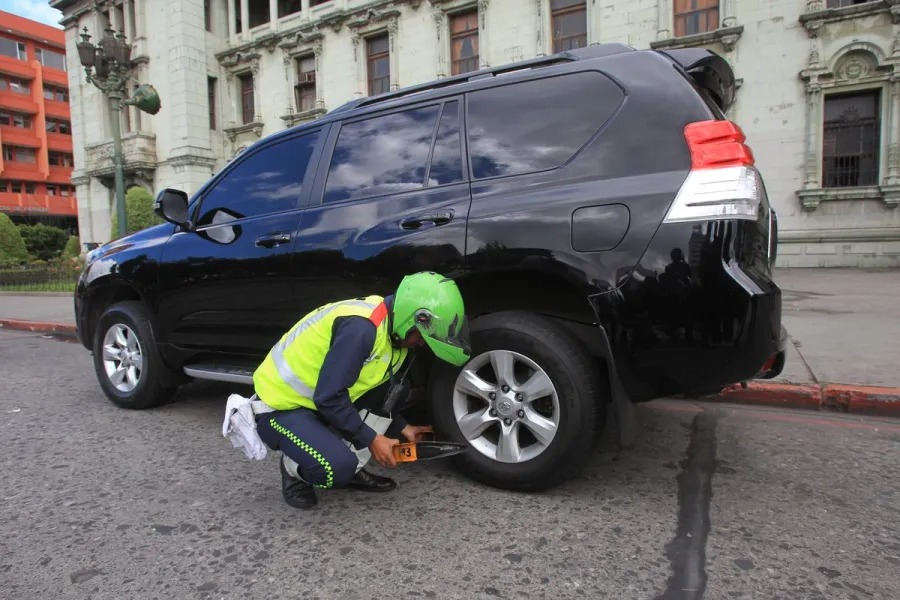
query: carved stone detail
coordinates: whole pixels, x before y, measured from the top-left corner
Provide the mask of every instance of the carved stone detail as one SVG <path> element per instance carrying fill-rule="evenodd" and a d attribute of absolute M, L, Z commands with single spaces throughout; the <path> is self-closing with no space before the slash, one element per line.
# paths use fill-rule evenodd
<path fill-rule="evenodd" d="M 857 52 L 850 52 L 839 61 L 834 70 L 835 74 L 839 79 L 846 80 L 855 80 L 869 76 L 877 66 L 867 53 Z"/>

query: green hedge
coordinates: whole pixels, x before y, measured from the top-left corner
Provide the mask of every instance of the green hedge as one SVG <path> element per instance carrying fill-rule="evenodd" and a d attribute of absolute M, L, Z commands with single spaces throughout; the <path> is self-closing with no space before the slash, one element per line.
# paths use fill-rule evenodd
<path fill-rule="evenodd" d="M 146 188 L 135 186 L 127 191 L 125 200 L 126 222 L 126 233 L 130 234 L 164 222 L 153 211 L 154 198 Z M 112 239 L 118 237 L 118 215 L 114 204 L 112 209 L 111 235 Z"/>
<path fill-rule="evenodd" d="M 5 213 L 0 213 L 0 268 L 23 263 L 28 260 L 28 252 L 19 230 Z"/>
<path fill-rule="evenodd" d="M 46 261 L 60 257 L 69 237 L 65 230 L 39 223 L 32 225 L 20 225 L 19 230 L 29 255 L 35 259 Z"/>

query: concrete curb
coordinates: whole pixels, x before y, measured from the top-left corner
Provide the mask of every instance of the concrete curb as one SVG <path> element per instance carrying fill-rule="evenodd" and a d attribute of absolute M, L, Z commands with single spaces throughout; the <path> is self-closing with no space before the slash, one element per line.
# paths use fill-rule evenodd
<path fill-rule="evenodd" d="M 900 417 L 900 388 L 893 388 L 840 384 L 797 384 L 752 382 L 745 387 L 739 384 L 730 386 L 715 396 L 709 396 L 704 400 L 755 405 L 818 410 L 826 410 L 854 414 L 895 417 Z"/>
<path fill-rule="evenodd" d="M 75 326 L 55 323 L 8 319 L 0 319 L 0 330 L 4 329 L 22 331 L 27 331 L 42 334 L 50 334 L 68 338 L 77 339 L 77 335 Z"/>

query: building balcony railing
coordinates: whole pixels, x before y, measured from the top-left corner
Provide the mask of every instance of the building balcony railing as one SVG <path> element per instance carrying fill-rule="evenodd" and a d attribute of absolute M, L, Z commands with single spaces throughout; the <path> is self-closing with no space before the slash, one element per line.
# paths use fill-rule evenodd
<path fill-rule="evenodd" d="M 123 135 L 122 140 L 122 149 L 125 168 L 126 172 L 155 170 L 157 164 L 156 139 L 155 134 L 143 132 L 134 132 Z M 110 140 L 99 144 L 85 145 L 86 155 L 86 161 L 85 170 L 87 175 L 101 178 L 114 176 L 113 154 L 114 154 L 113 142 Z"/>
<path fill-rule="evenodd" d="M 38 105 L 34 100 L 30 94 L 21 94 L 7 90 L 0 90 L 0 108 L 27 113 L 33 115 L 38 113 Z M 68 118 L 68 114 L 65 114 L 66 118 Z"/>
<path fill-rule="evenodd" d="M 35 129 L 31 128 L 27 129 L 23 128 L 19 128 L 9 125 L 2 125 L 0 128 L 0 140 L 5 144 L 16 146 L 21 146 L 31 148 L 40 148 L 42 143 Z"/>
<path fill-rule="evenodd" d="M 75 196 L 60 196 L 4 192 L 0 192 L 0 212 L 18 215 L 31 215 L 36 214 L 62 216 L 77 216 L 77 201 Z"/>
<path fill-rule="evenodd" d="M 57 69 L 46 67 L 41 70 L 41 75 L 44 83 L 49 84 L 53 84 L 62 87 L 68 88 L 69 84 L 67 72 Z"/>
<path fill-rule="evenodd" d="M 68 135 L 56 133 L 47 133 L 47 146 L 49 150 L 60 151 L 71 153 L 73 152 L 73 139 L 71 135 Z"/>
<path fill-rule="evenodd" d="M 74 167 L 70 166 L 66 166 L 50 165 L 49 168 L 48 180 L 52 182 L 70 182 Z"/>
<path fill-rule="evenodd" d="M 0 55 L 0 73 L 3 73 L 30 80 L 33 80 L 35 76 L 35 70 L 28 62 L 19 60 L 14 58 Z"/>
<path fill-rule="evenodd" d="M 69 103 L 58 101 L 45 99 L 44 102 L 45 113 L 47 116 L 64 118 L 65 119 L 69 119 L 71 114 Z"/>

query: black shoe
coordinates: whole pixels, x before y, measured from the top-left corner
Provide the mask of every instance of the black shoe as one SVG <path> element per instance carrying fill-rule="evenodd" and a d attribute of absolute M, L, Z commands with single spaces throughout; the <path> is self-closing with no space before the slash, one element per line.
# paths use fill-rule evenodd
<path fill-rule="evenodd" d="M 282 482 L 282 491 L 285 502 L 292 507 L 300 509 L 308 509 L 317 505 L 317 498 L 313 485 L 291 476 L 287 471 L 283 460 L 279 460 L 280 466 Z"/>
<path fill-rule="evenodd" d="M 372 492 L 388 492 L 394 490 L 397 486 L 396 482 L 390 478 L 372 474 L 361 468 L 351 480 L 347 486 L 351 489 Z"/>

